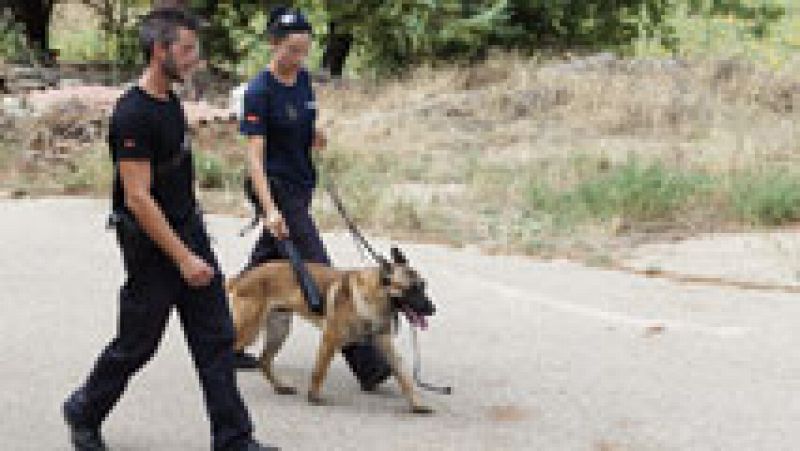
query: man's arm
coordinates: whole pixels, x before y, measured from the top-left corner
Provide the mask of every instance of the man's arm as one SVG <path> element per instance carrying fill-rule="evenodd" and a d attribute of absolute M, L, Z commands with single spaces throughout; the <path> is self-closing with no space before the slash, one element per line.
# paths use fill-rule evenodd
<path fill-rule="evenodd" d="M 191 252 L 172 229 L 162 211 L 150 193 L 151 177 L 151 162 L 144 160 L 120 160 L 119 168 L 123 189 L 125 203 L 143 230 L 156 244 L 170 258 L 176 263 L 183 277 L 190 286 L 199 287 L 208 285 L 214 276 L 214 271 L 208 264 Z"/>

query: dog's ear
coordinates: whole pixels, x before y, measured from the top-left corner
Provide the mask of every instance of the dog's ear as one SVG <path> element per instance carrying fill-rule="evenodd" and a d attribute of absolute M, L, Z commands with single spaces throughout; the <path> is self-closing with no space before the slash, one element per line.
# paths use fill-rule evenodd
<path fill-rule="evenodd" d="M 396 264 L 405 265 L 409 262 L 408 261 L 406 257 L 398 247 L 393 246 L 391 249 L 391 253 L 392 259 Z"/>
<path fill-rule="evenodd" d="M 381 258 L 379 263 L 380 267 L 379 271 L 380 275 L 381 283 L 383 286 L 387 286 L 391 284 L 391 277 L 392 269 L 391 265 L 388 261 L 383 258 Z"/>

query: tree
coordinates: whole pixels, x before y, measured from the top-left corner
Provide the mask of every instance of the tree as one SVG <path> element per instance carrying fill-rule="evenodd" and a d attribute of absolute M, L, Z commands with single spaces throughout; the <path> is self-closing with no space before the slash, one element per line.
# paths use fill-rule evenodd
<path fill-rule="evenodd" d="M 24 32 L 29 48 L 34 51 L 35 56 L 41 60 L 48 60 L 50 55 L 50 48 L 48 35 L 52 13 L 56 0 L 0 0 L 0 9 L 12 11 L 11 12 L 15 19 L 24 25 Z"/>
<path fill-rule="evenodd" d="M 136 61 L 138 54 L 137 34 L 135 29 L 139 14 L 148 8 L 148 0 L 81 0 L 82 4 L 94 11 L 100 19 L 100 27 L 108 38 L 108 43 L 112 51 L 111 54 L 120 65 L 129 65 Z"/>
<path fill-rule="evenodd" d="M 348 31 L 345 27 L 340 25 L 334 21 L 328 22 L 328 27 L 322 60 L 322 69 L 335 78 L 341 78 L 344 70 L 345 64 L 353 45 L 354 39 L 352 32 Z"/>
<path fill-rule="evenodd" d="M 359 55 L 359 63 L 372 71 L 400 71 L 417 64 L 445 61 L 481 59 L 494 47 L 526 51 L 548 49 L 556 52 L 575 49 L 594 50 L 624 48 L 639 38 L 660 39 L 663 46 L 674 49 L 678 44 L 668 19 L 678 5 L 685 5 L 692 14 L 733 16 L 748 19 L 756 36 L 765 36 L 769 26 L 786 12 L 773 1 L 733 0 L 348 0 L 239 0 L 235 2 L 214 0 L 73 0 L 92 7 L 102 19 L 104 29 L 115 46 L 115 57 L 128 64 L 137 55 L 135 33 L 137 15 L 152 6 L 174 6 L 191 8 L 204 20 L 202 39 L 206 56 L 212 66 L 232 68 L 244 59 L 255 63 L 267 53 L 263 33 L 265 16 L 271 7 L 282 4 L 303 8 L 315 24 L 315 40 L 323 48 L 322 67 L 335 77 L 341 75 L 353 52 Z M 55 0 L 0 0 L 0 7 L 9 9 L 17 22 L 24 24 L 24 33 L 30 47 L 44 57 L 49 53 L 48 30 Z"/>

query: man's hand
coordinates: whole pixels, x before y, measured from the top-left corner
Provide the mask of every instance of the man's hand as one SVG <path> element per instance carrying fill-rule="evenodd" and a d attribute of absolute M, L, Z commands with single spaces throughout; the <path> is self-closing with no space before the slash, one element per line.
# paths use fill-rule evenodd
<path fill-rule="evenodd" d="M 312 148 L 317 151 L 324 150 L 327 145 L 327 139 L 324 133 L 319 129 L 315 129 L 314 136 L 312 142 Z"/>
<path fill-rule="evenodd" d="M 187 256 L 180 260 L 179 265 L 179 269 L 183 278 L 190 287 L 195 288 L 200 288 L 209 285 L 214 276 L 214 269 L 206 262 L 193 253 L 189 253 Z"/>

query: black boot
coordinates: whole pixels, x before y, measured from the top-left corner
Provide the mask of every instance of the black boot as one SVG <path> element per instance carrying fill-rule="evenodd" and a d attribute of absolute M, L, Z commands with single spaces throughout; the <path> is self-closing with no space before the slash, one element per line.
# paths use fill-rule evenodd
<path fill-rule="evenodd" d="M 391 376 L 391 368 L 383 356 L 377 349 L 373 343 L 366 341 L 365 342 L 348 345 L 341 350 L 348 365 L 351 369 L 356 377 L 363 391 L 369 392 L 374 391 L 377 387 Z"/>
<path fill-rule="evenodd" d="M 391 375 L 391 369 L 387 366 L 384 366 L 376 369 L 368 375 L 360 376 L 359 381 L 362 391 L 369 392 L 376 391 L 377 387 L 387 380 Z"/>
<path fill-rule="evenodd" d="M 70 441 L 73 447 L 77 451 L 107 451 L 108 449 L 104 442 L 100 433 L 99 427 L 93 427 L 82 425 L 71 417 L 66 405 L 63 408 L 63 416 L 69 430 Z"/>
<path fill-rule="evenodd" d="M 264 445 L 256 441 L 251 439 L 243 445 L 235 448 L 230 448 L 230 450 L 225 451 L 279 451 L 280 449 L 279 447 L 268 445 Z"/>

